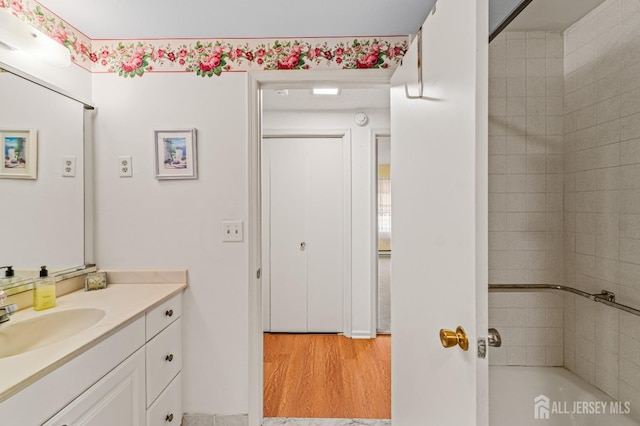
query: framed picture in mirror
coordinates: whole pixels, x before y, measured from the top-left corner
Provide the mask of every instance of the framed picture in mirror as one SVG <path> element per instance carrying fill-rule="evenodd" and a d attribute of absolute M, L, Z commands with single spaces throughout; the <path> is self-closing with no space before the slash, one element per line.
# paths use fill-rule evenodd
<path fill-rule="evenodd" d="M 37 131 L 33 129 L 0 129 L 0 147 L 3 153 L 4 159 L 0 167 L 0 178 L 27 179 L 37 179 Z"/>
<path fill-rule="evenodd" d="M 185 130 L 157 130 L 154 132 L 155 148 L 155 165 L 156 179 L 197 179 L 196 129 L 187 129 Z"/>

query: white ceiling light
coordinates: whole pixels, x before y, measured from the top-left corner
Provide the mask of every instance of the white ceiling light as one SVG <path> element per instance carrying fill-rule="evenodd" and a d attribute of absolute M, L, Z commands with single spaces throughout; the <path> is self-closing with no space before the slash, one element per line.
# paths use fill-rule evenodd
<path fill-rule="evenodd" d="M 70 51 L 67 48 L 28 24 L 6 11 L 0 10 L 0 46 L 13 50 L 23 51 L 51 65 L 59 67 L 65 67 L 70 65 L 71 61 Z"/>
<path fill-rule="evenodd" d="M 338 88 L 313 88 L 312 91 L 314 95 L 339 95 L 340 93 L 340 89 Z"/>

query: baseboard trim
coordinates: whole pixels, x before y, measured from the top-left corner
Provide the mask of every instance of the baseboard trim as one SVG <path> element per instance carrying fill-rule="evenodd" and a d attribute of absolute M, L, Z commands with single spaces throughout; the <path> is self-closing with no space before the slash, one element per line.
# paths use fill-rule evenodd
<path fill-rule="evenodd" d="M 248 426 L 248 414 L 228 415 L 200 414 L 185 414 L 183 417 L 182 426 Z"/>
<path fill-rule="evenodd" d="M 371 339 L 376 337 L 376 333 L 372 333 L 368 330 L 352 330 L 351 336 L 350 337 L 354 339 Z"/>

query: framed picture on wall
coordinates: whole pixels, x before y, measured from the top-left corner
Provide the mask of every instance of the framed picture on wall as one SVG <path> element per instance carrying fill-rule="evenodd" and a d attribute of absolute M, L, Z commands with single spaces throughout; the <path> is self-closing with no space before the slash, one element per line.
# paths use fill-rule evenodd
<path fill-rule="evenodd" d="M 196 136 L 196 129 L 187 129 L 185 130 L 157 130 L 154 132 L 155 148 L 155 165 L 156 179 L 197 179 L 197 159 Z"/>
<path fill-rule="evenodd" d="M 0 129 L 0 147 L 2 151 L 4 159 L 0 167 L 0 178 L 27 179 L 37 179 L 37 131 L 32 129 Z"/>

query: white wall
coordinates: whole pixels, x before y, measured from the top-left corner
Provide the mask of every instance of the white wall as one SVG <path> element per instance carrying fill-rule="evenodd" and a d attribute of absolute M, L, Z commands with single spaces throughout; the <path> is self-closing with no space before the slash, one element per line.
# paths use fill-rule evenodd
<path fill-rule="evenodd" d="M 248 243 L 222 243 L 221 222 L 226 219 L 247 220 L 248 203 L 247 174 L 247 75 L 243 73 L 225 73 L 222 77 L 201 79 L 191 74 L 150 74 L 141 79 L 127 80 L 114 75 L 93 75 L 94 98 L 98 108 L 95 127 L 96 139 L 95 157 L 96 225 L 96 256 L 101 268 L 187 268 L 189 275 L 189 286 L 184 298 L 184 409 L 186 413 L 231 414 L 248 412 Z M 153 130 L 197 128 L 199 179 L 159 181 L 154 178 L 154 151 Z M 119 178 L 117 171 L 118 155 L 131 155 L 133 159 L 133 178 Z"/>
<path fill-rule="evenodd" d="M 376 281 L 373 255 L 377 238 L 373 232 L 375 228 L 374 192 L 375 162 L 375 142 L 373 130 L 389 134 L 389 110 L 358 110 L 369 115 L 369 123 L 361 128 L 354 123 L 354 116 L 357 111 L 315 111 L 311 112 L 289 111 L 265 111 L 263 115 L 263 128 L 265 133 L 280 130 L 350 130 L 352 146 L 352 260 L 352 332 L 355 337 L 371 337 L 376 335 L 375 316 L 371 309 L 374 288 L 371 284 Z"/>

